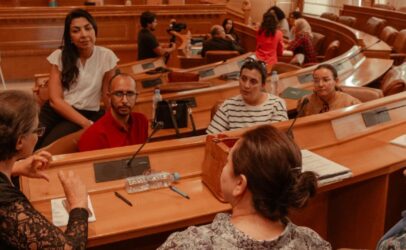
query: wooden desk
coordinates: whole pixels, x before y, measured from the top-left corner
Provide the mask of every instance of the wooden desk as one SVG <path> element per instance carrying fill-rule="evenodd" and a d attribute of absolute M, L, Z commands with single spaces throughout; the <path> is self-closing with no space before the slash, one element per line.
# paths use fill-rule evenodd
<path fill-rule="evenodd" d="M 375 17 L 387 20 L 387 24 L 399 30 L 406 29 L 406 13 L 394 10 L 390 10 L 379 8 L 367 7 L 363 7 L 351 5 L 344 4 L 343 8 L 340 11 L 340 15 L 352 16 L 357 18 L 357 21 L 354 26 L 357 29 L 361 30 L 365 30 L 365 25 L 370 17 Z"/>
<path fill-rule="evenodd" d="M 311 200 L 309 206 L 303 210 L 294 212 L 291 217 L 295 223 L 313 228 L 323 237 L 332 243 L 333 247 L 374 248 L 378 239 L 400 214 L 400 210 L 406 206 L 404 196 L 406 188 L 405 182 L 396 187 L 399 173 L 406 165 L 406 149 L 389 144 L 390 140 L 406 132 L 406 116 L 405 107 L 388 111 L 392 121 L 366 128 L 360 117 L 362 112 L 382 107 L 390 108 L 406 104 L 406 92 L 397 95 L 347 108 L 298 119 L 294 131 L 295 141 L 303 148 L 309 149 L 321 155 L 348 167 L 353 171 L 353 177 L 339 182 L 320 187 L 317 197 Z M 147 144 L 141 152 L 145 155 L 149 155 L 152 169 L 170 171 L 178 171 L 184 177 L 177 186 L 191 196 L 191 200 L 187 200 L 167 189 L 163 189 L 128 195 L 124 194 L 135 205 L 131 208 L 113 196 L 113 191 L 117 190 L 125 194 L 123 180 L 95 184 L 92 163 L 105 160 L 122 158 L 130 156 L 138 146 L 133 146 L 66 155 L 55 156 L 49 173 L 51 181 L 47 183 L 41 180 L 22 178 L 22 190 L 32 202 L 34 206 L 50 220 L 50 199 L 63 196 L 62 188 L 55 173 L 60 169 L 73 169 L 86 182 L 94 207 L 97 221 L 89 224 L 89 247 L 175 229 L 198 223 L 208 223 L 216 213 L 229 210 L 229 206 L 218 202 L 200 182 L 201 166 L 204 155 L 204 136 L 190 138 Z M 274 124 L 278 129 L 287 130 L 291 121 Z M 227 132 L 231 136 L 239 136 L 245 129 Z M 346 131 L 351 127 L 351 131 L 343 136 L 341 132 Z"/>

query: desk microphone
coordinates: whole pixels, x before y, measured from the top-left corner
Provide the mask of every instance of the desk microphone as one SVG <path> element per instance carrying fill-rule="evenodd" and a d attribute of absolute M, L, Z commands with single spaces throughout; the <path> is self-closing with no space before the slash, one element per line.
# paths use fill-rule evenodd
<path fill-rule="evenodd" d="M 308 98 L 304 98 L 298 110 L 297 114 L 292 123 L 288 129 L 286 133 L 287 134 L 289 138 L 293 140 L 294 138 L 292 130 L 295 123 L 298 117 L 303 113 L 304 109 L 305 106 L 309 103 L 309 99 Z"/>
<path fill-rule="evenodd" d="M 148 137 L 147 139 L 138 149 L 132 156 L 130 160 L 127 163 L 127 168 L 130 168 L 133 161 L 140 151 L 145 145 L 147 143 L 148 143 L 154 134 L 164 127 L 164 123 L 161 121 L 157 121 L 155 125 L 152 132 L 151 133 Z"/>

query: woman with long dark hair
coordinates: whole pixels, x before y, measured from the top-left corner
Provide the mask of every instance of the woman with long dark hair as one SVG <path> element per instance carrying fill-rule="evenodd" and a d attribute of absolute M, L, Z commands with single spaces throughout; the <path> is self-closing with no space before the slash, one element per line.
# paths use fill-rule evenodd
<path fill-rule="evenodd" d="M 43 106 L 40 115 L 40 124 L 46 128 L 44 139 L 39 141 L 37 147 L 43 147 L 63 136 L 89 126 L 103 114 L 100 108 L 100 101 L 102 97 L 107 108 L 108 104 L 106 95 L 109 80 L 114 74 L 118 59 L 111 50 L 95 45 L 97 32 L 97 25 L 94 18 L 86 11 L 82 9 L 74 9 L 66 17 L 63 38 L 63 43 L 61 48 L 53 52 L 47 59 L 51 65 L 51 70 L 49 84 L 49 102 Z"/>
<path fill-rule="evenodd" d="M 34 208 L 25 195 L 11 181 L 12 176 L 24 176 L 32 178 L 39 178 L 49 181 L 49 177 L 44 170 L 48 167 L 51 157 L 50 153 L 43 151 L 32 155 L 33 149 L 39 136 L 43 134 L 44 128 L 38 126 L 38 107 L 33 95 L 27 92 L 12 90 L 0 92 L 0 214 L 0 249 L 86 249 L 88 229 L 88 201 L 86 187 L 82 181 L 70 171 L 66 174 L 59 171 L 59 177 L 65 192 L 66 198 L 70 208 L 68 224 L 64 232 L 50 222 Z"/>
<path fill-rule="evenodd" d="M 256 58 L 265 62 L 269 65 L 275 64 L 278 60 L 278 55 L 282 55 L 283 51 L 283 35 L 281 31 L 277 28 L 278 24 L 275 12 L 271 10 L 263 15 L 263 19 L 260 27 L 257 34 L 256 39 Z"/>
<path fill-rule="evenodd" d="M 288 218 L 288 212 L 293 208 L 301 208 L 305 206 L 309 198 L 315 195 L 317 187 L 317 178 L 313 172 L 302 172 L 302 159 L 300 150 L 296 144 L 283 133 L 270 125 L 263 125 L 245 132 L 229 152 L 227 162 L 222 171 L 220 178 L 221 188 L 224 199 L 231 205 L 232 210 L 231 214 L 222 213 L 217 214 L 212 224 L 197 227 L 193 226 L 182 232 L 173 233 L 159 249 L 287 249 L 331 249 L 330 244 L 322 239 L 317 233 L 308 228 L 295 225 Z"/>
<path fill-rule="evenodd" d="M 223 21 L 222 25 L 225 31 L 227 37 L 232 40 L 238 44 L 239 44 L 240 40 L 238 35 L 237 34 L 234 30 L 234 23 L 232 19 L 231 18 L 227 18 Z"/>

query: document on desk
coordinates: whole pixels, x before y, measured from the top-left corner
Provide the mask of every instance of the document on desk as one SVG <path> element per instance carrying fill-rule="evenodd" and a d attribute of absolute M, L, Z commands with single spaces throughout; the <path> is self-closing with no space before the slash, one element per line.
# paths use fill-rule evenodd
<path fill-rule="evenodd" d="M 68 212 L 69 208 L 67 208 L 66 198 L 59 198 L 57 199 L 52 199 L 51 201 L 52 217 L 52 221 L 55 226 L 66 226 L 68 223 L 69 216 Z M 95 213 L 94 212 L 90 198 L 90 196 L 88 196 L 88 203 L 89 215 L 88 222 L 92 222 L 96 221 Z"/>
<path fill-rule="evenodd" d="M 331 182 L 335 182 L 352 176 L 352 173 L 350 169 L 321 156 L 308 150 L 301 150 L 303 163 L 302 171 L 312 171 L 318 175 L 318 179 L 319 185 L 323 185 Z"/>
<path fill-rule="evenodd" d="M 405 134 L 403 135 L 402 135 L 392 140 L 391 143 L 399 146 L 406 147 L 406 134 Z"/>

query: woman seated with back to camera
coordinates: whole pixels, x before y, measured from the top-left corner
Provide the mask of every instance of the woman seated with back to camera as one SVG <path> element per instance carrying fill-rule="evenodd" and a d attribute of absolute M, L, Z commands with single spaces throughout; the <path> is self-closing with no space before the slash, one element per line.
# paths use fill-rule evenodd
<path fill-rule="evenodd" d="M 271 10 L 263 15 L 263 19 L 260 27 L 257 33 L 256 38 L 256 57 L 260 60 L 264 61 L 268 65 L 272 65 L 278 62 L 278 56 L 281 56 L 283 53 L 283 35 L 281 30 L 277 29 L 277 22 L 276 15 L 273 10 Z"/>
<path fill-rule="evenodd" d="M 24 176 L 32 178 L 42 178 L 49 182 L 49 177 L 43 170 L 47 168 L 51 157 L 49 153 L 44 151 L 31 155 L 38 138 L 43 132 L 43 128 L 38 127 L 38 107 L 31 93 L 20 91 L 11 90 L 0 93 L 0 209 L 0 249 L 86 249 L 88 226 L 88 203 L 86 187 L 82 181 L 71 172 L 65 173 L 59 172 L 58 176 L 61 182 L 70 208 L 68 224 L 64 232 L 50 222 L 34 208 L 27 198 L 11 181 L 12 176 Z"/>
<path fill-rule="evenodd" d="M 303 109 L 298 115 L 303 116 L 322 113 L 337 109 L 346 107 L 361 103 L 361 101 L 354 97 L 341 91 L 338 85 L 338 75 L 336 69 L 332 65 L 328 64 L 321 64 L 313 71 L 314 87 L 312 94 L 304 97 L 299 101 L 297 110 Z M 308 103 L 302 102 L 307 98 Z"/>
<path fill-rule="evenodd" d="M 232 206 L 232 214 L 218 213 L 211 224 L 198 227 L 192 226 L 182 232 L 173 233 L 159 249 L 310 249 L 331 249 L 330 244 L 322 239 L 317 233 L 308 228 L 295 225 L 287 217 L 289 209 L 303 207 L 307 202 L 309 198 L 315 195 L 317 187 L 317 178 L 313 172 L 301 172 L 302 168 L 301 152 L 297 145 L 284 134 L 270 125 L 262 125 L 243 134 L 230 151 L 226 164 L 223 169 L 220 179 L 222 193 L 224 198 Z"/>
<path fill-rule="evenodd" d="M 80 9 L 74 9 L 66 17 L 63 38 L 63 47 L 53 52 L 47 59 L 51 65 L 51 70 L 49 82 L 49 102 L 43 105 L 40 115 L 40 123 L 46 130 L 43 138 L 38 141 L 37 148 L 43 147 L 63 136 L 87 127 L 102 116 L 103 112 L 100 108 L 100 101 L 102 96 L 107 109 L 108 103 L 106 95 L 109 80 L 114 74 L 118 59 L 112 51 L 106 48 L 95 46 L 97 31 L 97 26 L 95 20 L 87 11 Z"/>
<path fill-rule="evenodd" d="M 309 23 L 303 18 L 300 18 L 294 21 L 295 25 L 291 30 L 294 36 L 293 40 L 289 42 L 286 49 L 292 51 L 295 56 L 290 63 L 302 65 L 308 63 L 313 63 L 317 62 L 316 54 L 312 40 L 313 36 Z"/>

